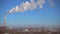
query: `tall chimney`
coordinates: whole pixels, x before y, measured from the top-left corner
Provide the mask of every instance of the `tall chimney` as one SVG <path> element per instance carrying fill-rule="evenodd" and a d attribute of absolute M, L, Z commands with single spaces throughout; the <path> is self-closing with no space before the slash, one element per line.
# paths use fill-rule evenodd
<path fill-rule="evenodd" d="M 4 16 L 4 27 L 6 27 L 6 16 Z"/>

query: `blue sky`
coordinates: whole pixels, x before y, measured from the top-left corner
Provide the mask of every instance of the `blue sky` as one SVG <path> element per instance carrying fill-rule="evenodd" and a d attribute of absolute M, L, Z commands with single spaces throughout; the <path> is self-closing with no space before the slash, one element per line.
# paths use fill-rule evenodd
<path fill-rule="evenodd" d="M 46 26 L 44 25 L 49 26 L 60 26 L 60 20 L 59 22 L 60 18 L 60 3 L 59 5 L 60 1 L 59 3 L 60 0 L 53 0 L 53 1 L 55 4 L 55 6 L 51 8 L 49 8 L 49 5 L 47 3 L 48 0 L 46 0 L 46 3 L 42 6 L 44 6 L 43 9 L 40 9 L 39 7 L 33 10 L 29 10 L 22 12 L 17 12 L 10 14 L 7 15 L 6 18 L 7 16 L 6 20 L 6 24 L 10 26 Z M 7 11 L 5 10 L 9 10 L 17 5 L 19 5 L 23 2 L 29 1 L 28 2 L 30 1 L 27 0 L 0 0 L 0 24 L 2 24 L 3 26 L 4 20 L 3 14 Z"/>

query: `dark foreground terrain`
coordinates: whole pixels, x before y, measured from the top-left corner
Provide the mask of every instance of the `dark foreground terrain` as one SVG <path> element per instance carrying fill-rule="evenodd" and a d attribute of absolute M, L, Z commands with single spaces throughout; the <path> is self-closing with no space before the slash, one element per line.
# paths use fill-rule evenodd
<path fill-rule="evenodd" d="M 39 28 L 11 28 L 0 26 L 0 34 L 60 34 L 60 29 L 59 28 L 57 29 L 53 29 L 55 30 L 51 29 L 48 29 L 43 27 Z"/>

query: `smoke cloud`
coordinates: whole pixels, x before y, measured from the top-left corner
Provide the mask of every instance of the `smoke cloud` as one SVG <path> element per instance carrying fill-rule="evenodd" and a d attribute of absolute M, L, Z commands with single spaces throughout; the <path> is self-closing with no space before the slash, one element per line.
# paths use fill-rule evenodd
<path fill-rule="evenodd" d="M 55 5 L 53 1 L 54 0 L 48 0 L 48 3 L 50 7 L 49 8 L 56 6 Z"/>
<path fill-rule="evenodd" d="M 41 9 L 42 7 L 43 9 L 43 4 L 45 4 L 45 0 L 38 0 L 37 3 Z"/>
<path fill-rule="evenodd" d="M 41 9 L 44 7 L 43 4 L 45 4 L 46 3 L 46 0 L 37 0 L 36 3 L 35 0 L 30 0 L 30 2 L 27 1 L 26 2 L 22 2 L 22 4 L 19 6 L 17 5 L 16 7 L 14 7 L 11 9 L 10 10 L 7 10 L 7 12 L 4 14 L 4 24 L 6 23 L 6 15 L 14 12 L 23 12 L 27 10 L 33 10 L 33 9 L 36 9 L 38 7 Z M 51 9 L 51 7 L 54 7 L 54 4 L 52 0 L 48 0 L 48 3 Z M 37 6 L 38 5 L 38 6 Z M 5 25 L 4 26 L 5 26 Z"/>
<path fill-rule="evenodd" d="M 26 1 L 27 2 L 22 2 L 22 3 L 19 7 L 18 5 L 15 7 L 7 11 L 6 14 L 9 14 L 15 12 L 23 12 L 27 10 L 32 10 L 37 8 L 37 4 L 40 8 L 41 10 L 43 8 L 43 4 L 47 3 L 46 2 L 46 0 L 37 0 L 35 3 L 35 0 L 30 0 L 30 2 Z M 54 6 L 54 3 L 53 5 L 52 0 L 48 0 L 48 3 L 52 6 L 50 7 Z"/>

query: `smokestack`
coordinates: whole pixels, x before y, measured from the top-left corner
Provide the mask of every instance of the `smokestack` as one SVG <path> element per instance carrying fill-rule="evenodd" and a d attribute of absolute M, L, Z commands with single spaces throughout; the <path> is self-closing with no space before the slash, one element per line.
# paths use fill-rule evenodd
<path fill-rule="evenodd" d="M 6 16 L 4 16 L 4 27 L 6 27 Z"/>

